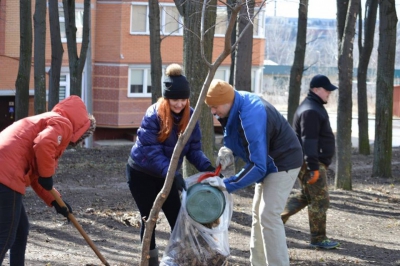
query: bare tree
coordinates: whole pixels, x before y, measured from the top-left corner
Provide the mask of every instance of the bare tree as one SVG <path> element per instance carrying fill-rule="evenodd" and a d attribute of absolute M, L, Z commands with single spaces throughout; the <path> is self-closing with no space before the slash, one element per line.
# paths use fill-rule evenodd
<path fill-rule="evenodd" d="M 15 99 L 16 103 L 15 118 L 17 120 L 28 116 L 29 112 L 29 87 L 31 67 L 32 53 L 32 20 L 31 16 L 32 12 L 31 7 L 31 0 L 20 0 L 20 55 L 18 75 L 17 76 L 15 85 L 16 87 L 16 95 Z"/>
<path fill-rule="evenodd" d="M 76 30 L 77 32 L 75 17 L 75 0 L 63 0 L 63 4 L 65 20 L 65 24 L 67 41 L 68 53 L 70 76 L 70 94 L 75 95 L 82 96 L 82 74 L 84 67 L 86 59 L 87 51 L 89 43 L 90 27 L 90 0 L 84 0 L 83 27 L 81 48 L 79 58 L 78 56 L 76 36 Z"/>
<path fill-rule="evenodd" d="M 307 29 L 308 7 L 308 0 L 300 0 L 299 4 L 298 19 L 297 38 L 295 51 L 294 60 L 291 70 L 290 77 L 289 89 L 288 110 L 288 114 L 287 119 L 290 124 L 292 124 L 294 114 L 299 104 L 301 88 L 301 82 L 303 74 L 304 68 L 304 64 L 306 48 Z"/>
<path fill-rule="evenodd" d="M 360 0 L 337 0 L 337 16 L 338 38 L 338 50 L 339 58 L 338 62 L 339 76 L 339 94 L 336 141 L 337 145 L 335 188 L 341 188 L 347 190 L 352 190 L 351 173 L 351 150 L 352 146 L 351 141 L 352 104 L 352 84 L 353 62 L 353 43 L 355 31 L 355 26 L 358 9 L 359 11 Z"/>
<path fill-rule="evenodd" d="M 364 32 L 363 30 L 362 7 L 359 8 L 359 28 L 358 37 L 359 57 L 359 61 L 357 73 L 358 101 L 358 115 L 359 137 L 359 154 L 370 155 L 369 137 L 368 130 L 368 114 L 367 91 L 367 73 L 370 59 L 374 43 L 374 39 L 378 0 L 368 0 L 365 4 Z"/>
<path fill-rule="evenodd" d="M 160 31 L 160 9 L 158 0 L 149 0 L 149 16 L 151 19 L 149 20 L 150 40 L 150 47 L 151 69 L 151 77 L 152 91 L 151 89 L 152 97 L 152 103 L 156 102 L 158 98 L 162 96 L 162 91 L 161 86 L 162 72 L 161 44 Z"/>
<path fill-rule="evenodd" d="M 292 64 L 294 55 L 291 51 L 295 50 L 295 41 L 294 35 L 295 33 L 292 27 L 287 25 L 290 25 L 289 18 L 277 18 L 273 17 L 268 19 L 266 26 L 266 39 L 265 37 L 266 45 L 266 58 L 273 61 L 279 65 L 288 65 Z"/>
<path fill-rule="evenodd" d="M 223 61 L 232 51 L 237 46 L 237 42 L 233 45 L 230 43 L 232 30 L 236 21 L 237 16 L 243 3 L 239 2 L 231 7 L 232 11 L 232 15 L 229 21 L 225 36 L 225 43 L 223 52 L 217 58 L 213 64 L 207 61 L 205 42 L 206 31 L 205 24 L 207 5 L 208 2 L 204 1 L 201 12 L 200 42 L 201 54 L 208 70 L 208 74 L 201 87 L 201 91 L 193 114 L 185 131 L 179 138 L 174 150 L 164 185 L 161 191 L 158 195 L 151 211 L 148 219 L 145 221 L 146 225 L 142 246 L 141 266 L 148 265 L 148 254 L 150 243 L 151 235 L 157 219 L 161 207 L 168 195 L 172 185 L 179 158 L 184 146 L 187 142 L 201 114 L 202 110 L 201 106 L 204 106 L 204 100 L 210 84 L 218 68 Z M 238 40 L 242 39 L 242 35 L 239 35 Z M 262 1 L 261 6 L 265 3 Z"/>
<path fill-rule="evenodd" d="M 56 1 L 49 1 L 49 20 L 50 28 L 51 50 L 51 62 L 49 82 L 48 108 L 48 110 L 52 110 L 55 105 L 59 102 L 59 90 L 62 61 L 64 51 L 61 40 L 60 27 L 59 19 L 58 2 Z"/>
<path fill-rule="evenodd" d="M 46 35 L 46 0 L 36 0 L 35 2 L 34 25 L 34 78 L 35 86 L 34 95 L 35 93 L 34 102 L 34 106 L 35 114 L 39 114 L 47 111 L 46 104 L 46 88 L 45 57 Z"/>
<path fill-rule="evenodd" d="M 372 176 L 389 178 L 392 177 L 391 163 L 392 159 L 392 128 L 393 106 L 393 90 L 394 72 L 395 58 L 396 40 L 397 16 L 395 6 L 395 0 L 384 0 L 379 2 L 379 36 L 377 76 L 376 89 L 377 87 L 376 104 L 376 120 L 375 131 L 374 154 L 374 159 L 372 171 Z"/>

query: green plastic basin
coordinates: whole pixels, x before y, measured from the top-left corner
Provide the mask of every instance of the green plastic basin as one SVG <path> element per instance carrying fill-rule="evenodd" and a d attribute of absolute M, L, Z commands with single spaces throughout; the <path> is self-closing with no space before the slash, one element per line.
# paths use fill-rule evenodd
<path fill-rule="evenodd" d="M 190 217 L 197 222 L 203 224 L 211 223 L 215 221 L 223 214 L 225 206 L 225 197 L 222 191 L 208 184 L 202 183 L 197 183 L 189 188 L 187 192 L 186 205 L 186 209 Z"/>

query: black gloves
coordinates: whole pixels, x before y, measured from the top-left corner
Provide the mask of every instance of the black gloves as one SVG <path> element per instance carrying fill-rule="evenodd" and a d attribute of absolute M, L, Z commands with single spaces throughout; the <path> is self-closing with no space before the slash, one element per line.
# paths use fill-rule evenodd
<path fill-rule="evenodd" d="M 70 205 L 66 202 L 64 200 L 64 202 L 67 207 L 62 207 L 58 204 L 56 200 L 55 200 L 51 202 L 52 206 L 55 208 L 57 213 L 61 214 L 68 219 L 69 222 L 68 215 L 70 213 L 72 213 L 72 209 Z"/>
<path fill-rule="evenodd" d="M 185 190 L 187 190 L 185 180 L 183 178 L 182 173 L 181 175 L 180 173 L 176 175 L 174 179 L 174 184 L 176 189 L 182 192 L 183 188 Z"/>
<path fill-rule="evenodd" d="M 38 178 L 38 182 L 44 189 L 50 191 L 48 190 L 52 190 L 53 186 L 53 179 L 50 175 L 50 177 L 40 177 Z"/>

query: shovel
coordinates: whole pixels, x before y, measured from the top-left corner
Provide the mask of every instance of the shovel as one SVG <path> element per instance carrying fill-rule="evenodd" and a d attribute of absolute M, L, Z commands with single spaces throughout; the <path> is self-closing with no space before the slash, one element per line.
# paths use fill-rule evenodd
<path fill-rule="evenodd" d="M 215 172 L 208 172 L 203 174 L 198 178 L 197 182 L 199 183 L 204 180 L 210 177 L 219 176 L 220 174 L 221 169 L 221 165 L 220 165 L 216 168 Z"/>
<path fill-rule="evenodd" d="M 89 237 L 75 218 L 73 214 L 69 212 L 68 213 L 68 218 L 74 225 L 89 245 L 103 263 L 104 265 L 109 266 L 110 266 L 103 256 L 101 254 L 93 242 Z M 66 205 L 54 188 L 50 191 L 51 193 L 60 207 L 64 207 L 68 209 Z"/>

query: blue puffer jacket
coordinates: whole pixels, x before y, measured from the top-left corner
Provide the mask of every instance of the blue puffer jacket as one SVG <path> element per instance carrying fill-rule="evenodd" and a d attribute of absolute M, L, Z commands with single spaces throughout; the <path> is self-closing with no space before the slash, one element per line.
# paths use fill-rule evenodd
<path fill-rule="evenodd" d="M 160 129 L 160 125 L 157 113 L 158 105 L 157 103 L 150 106 L 147 110 L 145 115 L 142 120 L 141 125 L 137 132 L 137 139 L 131 150 L 130 157 L 131 157 L 130 164 L 135 169 L 154 176 L 164 178 L 166 177 L 167 173 L 174 149 L 178 139 L 177 126 L 174 126 L 173 130 L 168 138 L 161 144 L 157 139 Z M 201 172 L 210 170 L 211 163 L 201 149 L 201 134 L 199 125 L 197 122 L 196 125 L 180 156 L 177 171 L 181 166 L 183 161 L 183 157 L 186 156 L 187 160 L 195 166 Z M 181 118 L 180 116 L 174 116 L 175 122 L 173 123 L 178 124 Z M 191 116 L 194 110 L 191 107 Z"/>
<path fill-rule="evenodd" d="M 232 150 L 235 156 L 242 158 L 246 164 L 245 166 L 239 173 L 224 180 L 228 193 L 250 185 L 257 182 L 261 182 L 268 174 L 281 171 L 286 171 L 300 167 L 303 162 L 303 155 L 300 143 L 294 131 L 284 117 L 268 102 L 256 95 L 248 92 L 240 91 L 235 91 L 235 95 L 233 104 L 228 117 L 220 120 L 221 124 L 224 129 L 224 145 Z"/>

